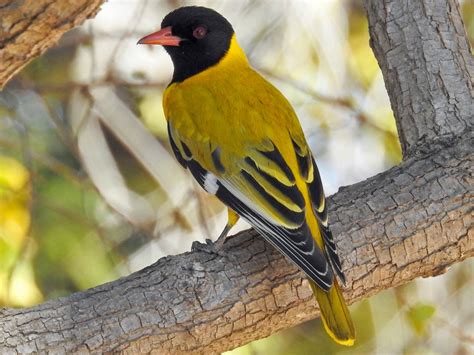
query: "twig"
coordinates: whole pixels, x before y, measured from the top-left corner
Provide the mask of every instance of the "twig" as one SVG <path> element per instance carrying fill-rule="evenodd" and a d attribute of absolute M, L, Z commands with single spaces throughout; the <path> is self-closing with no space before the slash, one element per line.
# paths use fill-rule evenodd
<path fill-rule="evenodd" d="M 454 325 L 453 325 L 446 320 L 440 317 L 433 317 L 433 322 L 438 324 L 441 327 L 445 328 L 450 334 L 458 339 L 463 342 L 471 344 L 474 344 L 474 336 L 466 334 L 463 330 L 458 327 Z"/>

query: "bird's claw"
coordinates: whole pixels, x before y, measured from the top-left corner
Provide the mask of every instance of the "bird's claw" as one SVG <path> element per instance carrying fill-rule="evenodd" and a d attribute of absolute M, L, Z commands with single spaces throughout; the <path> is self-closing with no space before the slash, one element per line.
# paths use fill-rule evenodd
<path fill-rule="evenodd" d="M 221 249 L 217 243 L 213 243 L 210 239 L 206 239 L 204 244 L 198 241 L 194 241 L 192 244 L 191 249 L 193 251 L 198 251 L 203 252 L 214 255 L 223 256 L 224 256 L 224 253 L 222 253 Z"/>

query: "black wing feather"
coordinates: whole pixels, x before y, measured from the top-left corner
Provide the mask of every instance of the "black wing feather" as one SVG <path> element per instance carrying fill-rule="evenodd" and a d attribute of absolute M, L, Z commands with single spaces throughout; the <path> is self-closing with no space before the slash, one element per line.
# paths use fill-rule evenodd
<path fill-rule="evenodd" d="M 237 198 L 224 186 L 220 185 L 216 195 L 220 200 L 246 220 L 269 242 L 293 262 L 313 281 L 324 290 L 328 291 L 332 284 L 333 278 L 333 273 L 327 262 L 325 257 L 310 234 L 307 224 L 305 223 L 300 227 L 293 230 L 276 225 L 272 223 L 250 208 L 243 203 Z"/>
<path fill-rule="evenodd" d="M 304 212 L 298 213 L 290 210 L 265 191 L 247 171 L 241 170 L 241 177 L 259 193 L 278 213 L 299 226 L 293 229 L 275 224 L 245 204 L 217 179 L 218 188 L 215 194 L 222 202 L 246 220 L 269 242 L 292 261 L 313 281 L 324 290 L 328 291 L 333 281 L 333 272 L 322 251 L 316 244 L 310 233 L 308 226 L 304 218 Z M 192 157 L 192 153 L 185 143 L 179 140 L 183 153 L 179 149 L 174 139 L 168 122 L 168 132 L 170 141 L 174 154 L 183 167 L 188 168 L 199 184 L 205 189 L 206 176 L 211 173 L 204 168 Z M 294 181 L 294 176 L 275 146 L 274 151 L 264 152 L 258 152 L 279 165 L 289 181 Z M 289 198 L 300 207 L 303 203 L 302 196 L 295 185 L 293 189 L 298 190 L 293 192 L 291 186 L 277 186 L 288 194 Z M 270 175 L 259 169 L 251 159 L 247 159 L 247 163 L 267 181 L 275 187 L 277 183 Z M 212 154 L 213 163 L 218 170 L 223 169 L 220 159 L 220 152 L 216 149 Z"/>
<path fill-rule="evenodd" d="M 174 140 L 173 136 L 171 132 L 171 127 L 169 121 L 167 124 L 168 135 L 170 143 L 171 146 L 174 154 L 179 163 L 186 169 L 187 165 L 186 161 L 182 156 Z"/>
<path fill-rule="evenodd" d="M 221 200 L 224 204 L 233 210 L 252 225 L 265 239 L 291 260 L 312 280 L 323 289 L 327 291 L 331 287 L 333 278 L 332 270 L 329 266 L 323 253 L 311 236 L 308 226 L 304 220 L 299 228 L 291 229 L 276 225 L 272 223 L 258 213 L 247 206 L 235 196 L 218 180 L 218 188 L 215 196 Z M 189 170 L 200 185 L 204 188 L 205 179 L 209 172 L 201 166 L 198 162 L 192 159 L 186 161 Z"/>
<path fill-rule="evenodd" d="M 319 171 L 317 165 L 312 157 L 313 173 L 314 174 L 312 182 L 308 184 L 308 188 L 312 203 L 313 211 L 317 217 L 319 226 L 325 245 L 325 250 L 328 256 L 334 270 L 342 282 L 345 283 L 345 276 L 342 270 L 340 259 L 337 253 L 336 247 L 333 236 L 328 226 L 327 219 L 327 207 L 323 188 Z M 320 208 L 323 204 L 325 206 L 321 212 Z"/>

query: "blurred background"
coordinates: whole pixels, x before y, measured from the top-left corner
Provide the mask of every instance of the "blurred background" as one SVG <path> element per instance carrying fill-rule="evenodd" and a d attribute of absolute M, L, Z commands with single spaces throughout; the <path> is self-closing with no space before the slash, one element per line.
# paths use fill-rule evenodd
<path fill-rule="evenodd" d="M 318 163 L 327 194 L 383 171 L 400 162 L 401 154 L 394 120 L 381 73 L 369 45 L 368 27 L 362 1 L 341 0 L 297 1 L 251 1 L 109 0 L 96 17 L 65 35 L 55 47 L 29 65 L 0 94 L 0 307 L 26 307 L 110 281 L 149 265 L 162 256 L 188 251 L 194 240 L 215 239 L 225 224 L 227 214 L 219 202 L 204 193 L 174 160 L 168 142 L 161 104 L 162 92 L 171 78 L 172 64 L 162 47 L 136 46 L 137 39 L 160 28 L 161 19 L 171 10 L 182 5 L 196 4 L 211 7 L 223 14 L 233 25 L 240 43 L 254 66 L 286 95 L 296 110 Z M 228 354 L 337 354 L 468 354 L 474 352 L 474 262 L 468 260 L 453 267 L 443 276 L 415 281 L 407 285 L 378 294 L 351 307 L 358 330 L 358 342 L 351 350 L 335 346 L 324 333 L 319 319 L 236 349 Z M 471 44 L 474 40 L 474 1 L 460 1 Z M 243 221 L 236 230 L 248 228 Z"/>

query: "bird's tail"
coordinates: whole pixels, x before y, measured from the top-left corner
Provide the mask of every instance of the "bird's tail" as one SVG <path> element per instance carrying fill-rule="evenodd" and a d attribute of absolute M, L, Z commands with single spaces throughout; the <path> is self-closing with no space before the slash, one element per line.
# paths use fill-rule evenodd
<path fill-rule="evenodd" d="M 355 331 L 349 311 L 347 307 L 336 279 L 334 279 L 333 286 L 326 292 L 320 288 L 314 283 L 310 281 L 311 286 L 320 308 L 322 320 L 326 331 L 333 340 L 339 344 L 347 346 L 353 346 L 355 339 Z"/>

